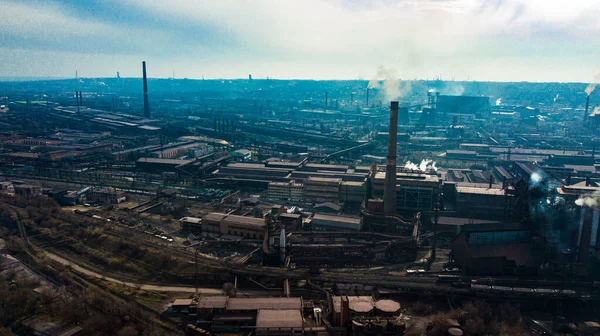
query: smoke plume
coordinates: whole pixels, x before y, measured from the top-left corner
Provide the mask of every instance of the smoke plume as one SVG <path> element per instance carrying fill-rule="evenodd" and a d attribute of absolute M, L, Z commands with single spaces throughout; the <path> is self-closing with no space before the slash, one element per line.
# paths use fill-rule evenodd
<path fill-rule="evenodd" d="M 382 90 L 384 95 L 385 101 L 391 101 L 396 100 L 402 95 L 402 91 L 400 85 L 400 79 L 397 71 L 393 69 L 387 68 L 382 66 L 378 67 L 376 77 L 369 81 L 367 88 L 372 89 L 378 89 Z"/>
<path fill-rule="evenodd" d="M 592 194 L 584 197 L 584 196 L 579 197 L 574 203 L 578 206 L 585 206 L 593 208 L 598 207 L 600 204 L 600 191 L 597 191 Z"/>
<path fill-rule="evenodd" d="M 436 163 L 432 160 L 423 159 L 420 163 L 419 165 L 410 161 L 407 161 L 404 166 L 405 169 L 416 171 L 420 171 L 425 172 L 430 170 L 437 171 Z"/>
<path fill-rule="evenodd" d="M 496 106 L 497 106 L 501 105 L 502 101 L 502 98 L 498 98 L 496 101 Z"/>
<path fill-rule="evenodd" d="M 595 75 L 594 78 L 593 82 L 588 85 L 585 90 L 585 92 L 588 96 L 593 92 L 600 81 L 600 73 L 599 73 Z"/>

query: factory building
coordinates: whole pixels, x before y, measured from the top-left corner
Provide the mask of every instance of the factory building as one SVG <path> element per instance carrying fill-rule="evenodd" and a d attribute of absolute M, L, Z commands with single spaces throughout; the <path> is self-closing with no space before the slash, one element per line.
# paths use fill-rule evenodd
<path fill-rule="evenodd" d="M 342 180 L 338 178 L 331 178 L 309 177 L 304 183 L 304 201 L 308 203 L 314 203 L 331 202 L 338 203 Z"/>
<path fill-rule="evenodd" d="M 464 216 L 478 218 L 482 217 L 489 218 L 501 218 L 506 217 L 510 210 L 512 203 L 512 199 L 514 195 L 510 193 L 505 189 L 495 187 L 465 186 L 459 184 L 455 185 L 456 191 L 456 210 L 459 215 Z"/>
<path fill-rule="evenodd" d="M 441 188 L 441 180 L 436 174 L 408 171 L 397 172 L 396 187 L 396 203 L 397 211 L 428 211 L 432 210 L 438 198 Z M 382 198 L 385 182 L 385 177 L 386 173 L 382 172 L 376 172 L 371 180 L 371 192 L 374 197 L 378 198 Z"/>
<path fill-rule="evenodd" d="M 199 324 L 199 327 L 214 333 L 227 332 L 252 328 L 256 335 L 301 335 L 313 329 L 305 325 L 303 314 L 305 305 L 311 306 L 313 302 L 306 302 L 301 298 L 239 298 L 220 296 L 211 296 L 198 299 L 177 299 L 169 305 L 167 312 L 179 315 L 197 315 L 201 321 L 206 321 L 206 325 Z M 325 327 L 315 328 L 325 332 Z"/>
<path fill-rule="evenodd" d="M 294 180 L 287 182 L 270 182 L 268 186 L 268 195 L 269 199 L 276 200 L 282 200 L 287 201 L 298 202 L 303 200 L 304 185 L 296 183 Z"/>
<path fill-rule="evenodd" d="M 452 256 L 466 274 L 485 275 L 526 274 L 536 274 L 542 260 L 543 250 L 543 243 L 538 239 L 534 239 L 531 230 L 518 223 L 501 223 L 495 225 L 491 223 L 474 224 L 462 225 L 462 231 L 456 238 L 452 244 Z"/>
<path fill-rule="evenodd" d="M 347 204 L 359 204 L 363 202 L 365 198 L 366 192 L 366 182 L 360 182 L 344 181 L 341 183 L 341 187 L 339 195 L 339 202 Z"/>
<path fill-rule="evenodd" d="M 249 163 L 230 163 L 225 167 L 221 167 L 216 173 L 217 175 L 222 176 L 242 178 L 275 181 L 284 181 L 292 169 L 284 168 L 271 168 L 267 167 L 263 164 Z"/>
<path fill-rule="evenodd" d="M 166 171 L 173 172 L 178 172 L 182 168 L 194 162 L 194 160 L 163 159 L 159 158 L 141 158 L 136 161 L 136 168 L 144 171 L 157 173 Z"/>
<path fill-rule="evenodd" d="M 360 232 L 362 229 L 363 223 L 361 217 L 345 216 L 338 215 L 322 214 L 318 213 L 313 216 L 311 223 L 313 230 L 320 231 L 353 231 Z"/>
<path fill-rule="evenodd" d="M 98 204 L 117 204 L 121 202 L 125 201 L 125 197 L 124 193 L 117 191 L 110 187 L 104 188 L 92 188 L 87 195 L 87 199 L 92 202 Z"/>
<path fill-rule="evenodd" d="M 266 227 L 266 218 L 259 218 L 224 214 L 226 213 L 210 213 L 202 218 L 202 231 L 208 233 L 226 235 L 249 238 L 250 239 L 263 239 Z"/>
<path fill-rule="evenodd" d="M 40 186 L 35 185 L 23 184 L 14 184 L 13 186 L 15 195 L 26 199 L 30 199 L 35 197 L 39 195 L 41 190 Z"/>
<path fill-rule="evenodd" d="M 347 172 L 349 167 L 345 165 L 337 165 L 325 164 L 307 163 L 300 169 L 301 171 L 314 172 L 338 172 L 343 173 Z"/>
<path fill-rule="evenodd" d="M 466 115 L 471 115 L 475 118 L 480 119 L 486 119 L 490 116 L 491 108 L 489 97 L 477 96 L 463 96 L 441 95 L 437 96 L 436 108 L 438 116 L 444 115 L 446 119 L 450 119 L 454 116 L 459 116 L 463 121 Z"/>

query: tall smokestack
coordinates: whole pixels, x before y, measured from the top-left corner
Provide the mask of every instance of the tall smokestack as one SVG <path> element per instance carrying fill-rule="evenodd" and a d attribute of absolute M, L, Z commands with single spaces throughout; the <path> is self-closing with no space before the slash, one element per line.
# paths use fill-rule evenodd
<path fill-rule="evenodd" d="M 369 88 L 367 88 L 366 91 L 366 107 L 370 106 L 369 105 Z"/>
<path fill-rule="evenodd" d="M 213 128 L 216 135 L 217 132 L 217 118 L 214 118 L 214 126 Z"/>
<path fill-rule="evenodd" d="M 147 75 L 146 70 L 146 62 L 142 60 L 143 79 L 143 83 L 144 103 L 144 117 L 146 118 L 150 118 L 150 111 L 148 97 Z"/>
<path fill-rule="evenodd" d="M 590 99 L 590 95 L 587 95 L 586 102 L 584 118 L 584 122 L 587 122 L 588 118 L 589 103 Z"/>
<path fill-rule="evenodd" d="M 391 215 L 395 215 L 396 211 L 396 176 L 397 140 L 398 109 L 399 101 L 392 101 L 390 105 L 390 123 L 388 141 L 388 149 L 386 165 L 386 173 L 384 189 L 384 213 Z"/>
<path fill-rule="evenodd" d="M 327 109 L 328 105 L 328 93 L 326 90 L 325 95 L 325 110 Z"/>
<path fill-rule="evenodd" d="M 581 207 L 583 212 L 581 225 L 579 229 L 579 241 L 578 248 L 579 246 L 578 261 L 580 263 L 587 263 L 589 256 L 589 251 L 591 244 L 593 227 L 594 213 L 594 209 L 589 207 Z"/>

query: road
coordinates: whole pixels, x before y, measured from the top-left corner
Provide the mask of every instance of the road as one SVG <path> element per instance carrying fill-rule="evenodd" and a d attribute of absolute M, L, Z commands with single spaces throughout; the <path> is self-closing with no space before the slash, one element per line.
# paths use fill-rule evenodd
<path fill-rule="evenodd" d="M 70 261 L 48 251 L 44 251 L 45 255 L 52 260 L 70 268 L 76 272 L 91 277 L 111 282 L 130 287 L 149 291 L 170 292 L 195 293 L 195 288 L 193 287 L 156 285 L 148 284 L 142 284 L 120 280 L 100 274 L 82 267 Z M 268 296 L 274 293 L 272 291 L 260 290 L 239 290 L 237 291 L 247 295 L 264 295 Z M 202 294 L 220 295 L 223 291 L 221 289 L 209 288 L 204 287 L 197 290 Z"/>

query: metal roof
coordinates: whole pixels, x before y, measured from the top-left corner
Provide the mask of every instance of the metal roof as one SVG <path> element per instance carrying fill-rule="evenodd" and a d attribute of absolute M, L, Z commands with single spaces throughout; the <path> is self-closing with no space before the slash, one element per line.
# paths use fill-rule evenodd
<path fill-rule="evenodd" d="M 227 310 L 248 310 L 271 309 L 295 309 L 300 310 L 302 307 L 302 303 L 301 298 L 229 298 L 227 305 Z"/>
<path fill-rule="evenodd" d="M 303 318 L 300 309 L 259 309 L 258 312 L 256 322 L 256 329 L 267 328 L 303 328 Z"/>

